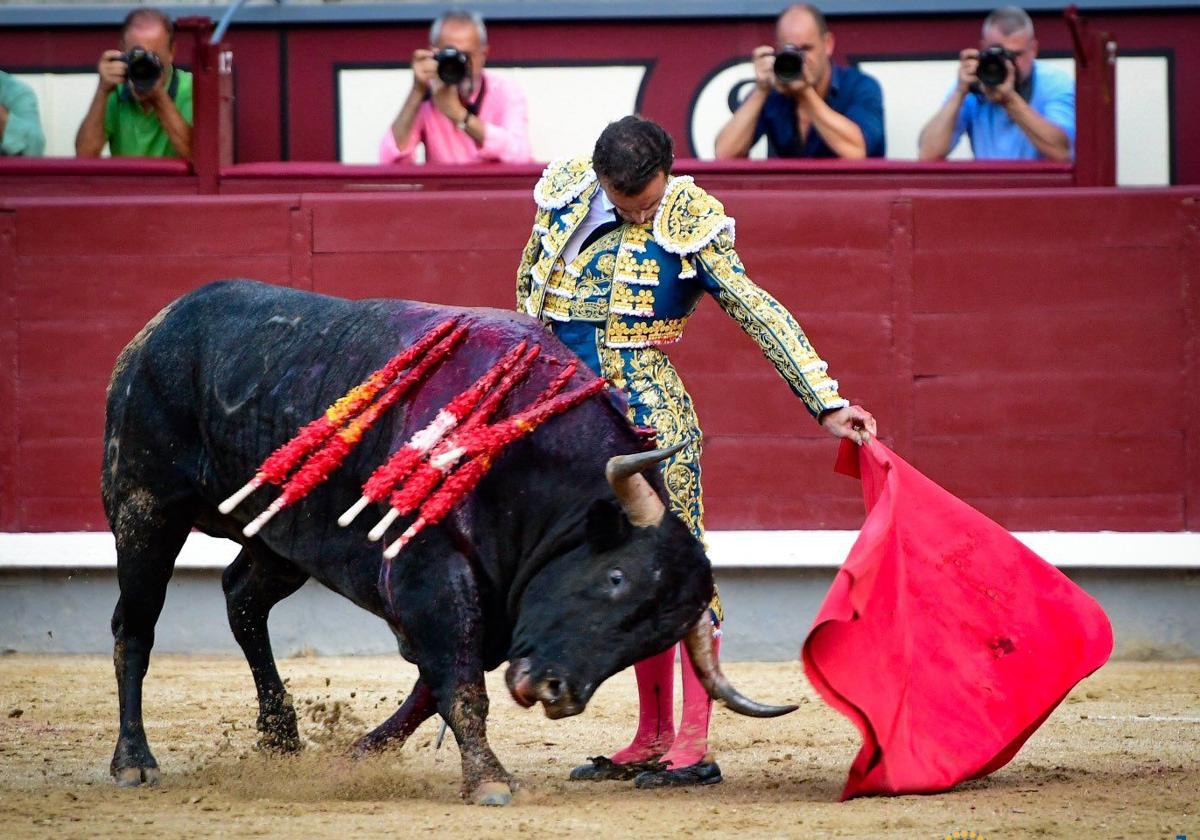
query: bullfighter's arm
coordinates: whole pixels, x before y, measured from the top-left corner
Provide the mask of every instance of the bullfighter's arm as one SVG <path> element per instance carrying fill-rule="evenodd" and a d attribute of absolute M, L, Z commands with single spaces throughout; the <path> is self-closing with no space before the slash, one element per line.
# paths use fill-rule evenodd
<path fill-rule="evenodd" d="M 538 210 L 532 231 L 523 251 L 516 278 L 516 307 L 518 311 L 525 312 L 531 289 L 531 269 L 539 255 L 541 239 L 549 222 L 549 213 L 544 210 Z"/>
<path fill-rule="evenodd" d="M 838 382 L 827 375 L 827 364 L 817 354 L 799 324 L 783 305 L 749 278 L 733 246 L 733 234 L 726 228 L 697 254 L 698 278 L 703 286 L 758 345 L 814 417 L 850 404 L 838 394 Z"/>

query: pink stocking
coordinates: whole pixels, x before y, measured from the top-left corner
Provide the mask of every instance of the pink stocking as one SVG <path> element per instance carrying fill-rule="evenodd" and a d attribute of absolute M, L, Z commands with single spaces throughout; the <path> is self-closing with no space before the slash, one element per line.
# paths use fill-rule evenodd
<path fill-rule="evenodd" d="M 670 750 L 660 759 L 665 763 L 669 763 L 673 770 L 699 763 L 708 751 L 708 734 L 711 715 L 712 702 L 695 671 L 685 646 L 680 643 L 683 701 L 682 719 L 678 733 Z M 720 636 L 713 640 L 714 654 L 719 654 Z"/>
<path fill-rule="evenodd" d="M 637 731 L 631 744 L 609 757 L 614 763 L 623 764 L 643 761 L 658 757 L 671 748 L 674 739 L 673 710 L 674 664 L 675 646 L 635 664 L 635 668 L 639 697 L 639 722 Z"/>

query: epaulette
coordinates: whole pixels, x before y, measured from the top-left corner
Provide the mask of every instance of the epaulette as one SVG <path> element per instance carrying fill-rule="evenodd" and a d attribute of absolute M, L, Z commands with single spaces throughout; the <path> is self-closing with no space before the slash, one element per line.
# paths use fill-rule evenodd
<path fill-rule="evenodd" d="M 591 165 L 591 158 L 564 158 L 553 161 L 547 166 L 534 189 L 534 200 L 542 210 L 555 210 L 564 207 L 584 192 L 596 179 L 596 175 Z"/>
<path fill-rule="evenodd" d="M 701 250 L 725 230 L 734 233 L 734 219 L 725 215 L 723 205 L 702 188 L 696 185 L 690 176 L 673 177 L 669 183 L 652 225 L 652 234 L 657 244 L 667 251 L 682 256 L 693 254 Z"/>

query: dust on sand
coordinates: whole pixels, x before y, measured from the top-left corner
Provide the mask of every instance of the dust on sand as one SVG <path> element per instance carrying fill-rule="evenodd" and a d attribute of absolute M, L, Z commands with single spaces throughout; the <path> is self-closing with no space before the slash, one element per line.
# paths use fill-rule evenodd
<path fill-rule="evenodd" d="M 437 718 L 426 723 L 402 750 L 359 762 L 346 758 L 346 744 L 394 711 L 415 678 L 415 669 L 393 657 L 295 658 L 280 663 L 297 705 L 307 749 L 301 755 L 278 759 L 255 752 L 253 688 L 246 663 L 231 657 L 154 656 L 144 692 L 148 737 L 164 774 L 158 788 L 117 789 L 106 773 L 116 735 L 115 682 L 107 657 L 0 656 L 0 833 L 7 837 L 262 836 L 325 838 L 451 835 L 479 838 L 532 834 L 607 836 L 941 838 L 955 830 L 978 832 L 988 838 L 1170 838 L 1200 834 L 1200 663 L 1113 663 L 1078 687 L 1006 769 L 942 795 L 836 801 L 859 740 L 852 726 L 817 700 L 797 663 L 730 664 L 726 670 L 743 691 L 767 702 L 800 702 L 800 712 L 768 722 L 715 711 L 712 745 L 727 781 L 711 788 L 637 792 L 630 783 L 567 783 L 570 766 L 626 743 L 636 719 L 636 697 L 630 672 L 606 683 L 583 716 L 556 722 L 511 703 L 498 674 L 489 676 L 491 743 L 501 760 L 528 785 L 518 804 L 508 809 L 472 808 L 458 800 L 460 765 L 452 737 L 436 751 Z"/>

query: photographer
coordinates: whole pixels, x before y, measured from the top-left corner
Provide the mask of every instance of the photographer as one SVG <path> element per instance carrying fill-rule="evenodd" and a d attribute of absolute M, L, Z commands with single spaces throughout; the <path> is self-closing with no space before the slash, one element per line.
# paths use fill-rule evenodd
<path fill-rule="evenodd" d="M 1072 160 L 1075 134 L 1075 97 L 1073 80 L 1065 72 L 1036 62 L 1037 47 L 1032 20 L 1022 9 L 1010 6 L 995 10 L 984 20 L 980 48 L 962 50 L 957 82 L 939 112 L 924 126 L 919 139 L 920 160 L 943 160 L 955 146 L 964 132 L 969 138 L 975 159 L 1044 159 L 1064 161 Z"/>
<path fill-rule="evenodd" d="M 27 83 L 4 71 L 0 71 L 0 156 L 23 156 L 32 157 L 44 155 L 45 139 L 39 116 L 37 96 L 34 91 Z"/>
<path fill-rule="evenodd" d="M 531 160 L 526 100 L 518 85 L 483 72 L 488 51 L 486 27 L 479 14 L 456 10 L 443 13 L 430 28 L 430 49 L 416 49 L 412 57 L 413 85 L 403 106 L 380 145 L 380 163 L 411 162 L 418 143 L 424 143 L 426 163 L 469 163 L 489 161 L 519 163 Z"/>
<path fill-rule="evenodd" d="M 122 24 L 120 50 L 106 50 L 98 63 L 99 82 L 96 93 L 76 136 L 76 154 L 81 157 L 99 157 L 107 141 L 112 156 L 176 157 L 190 158 L 192 143 L 193 93 L 192 74 L 174 67 L 174 26 L 167 14 L 155 9 L 142 8 L 129 13 Z"/>
<path fill-rule="evenodd" d="M 767 135 L 770 157 L 845 158 L 883 157 L 885 152 L 882 92 L 877 80 L 852 68 L 833 65 L 834 39 L 820 10 L 810 4 L 794 4 L 778 17 L 776 28 L 777 48 L 761 46 L 754 50 L 755 86 L 716 137 L 715 152 L 717 158 L 743 158 L 760 137 Z"/>

